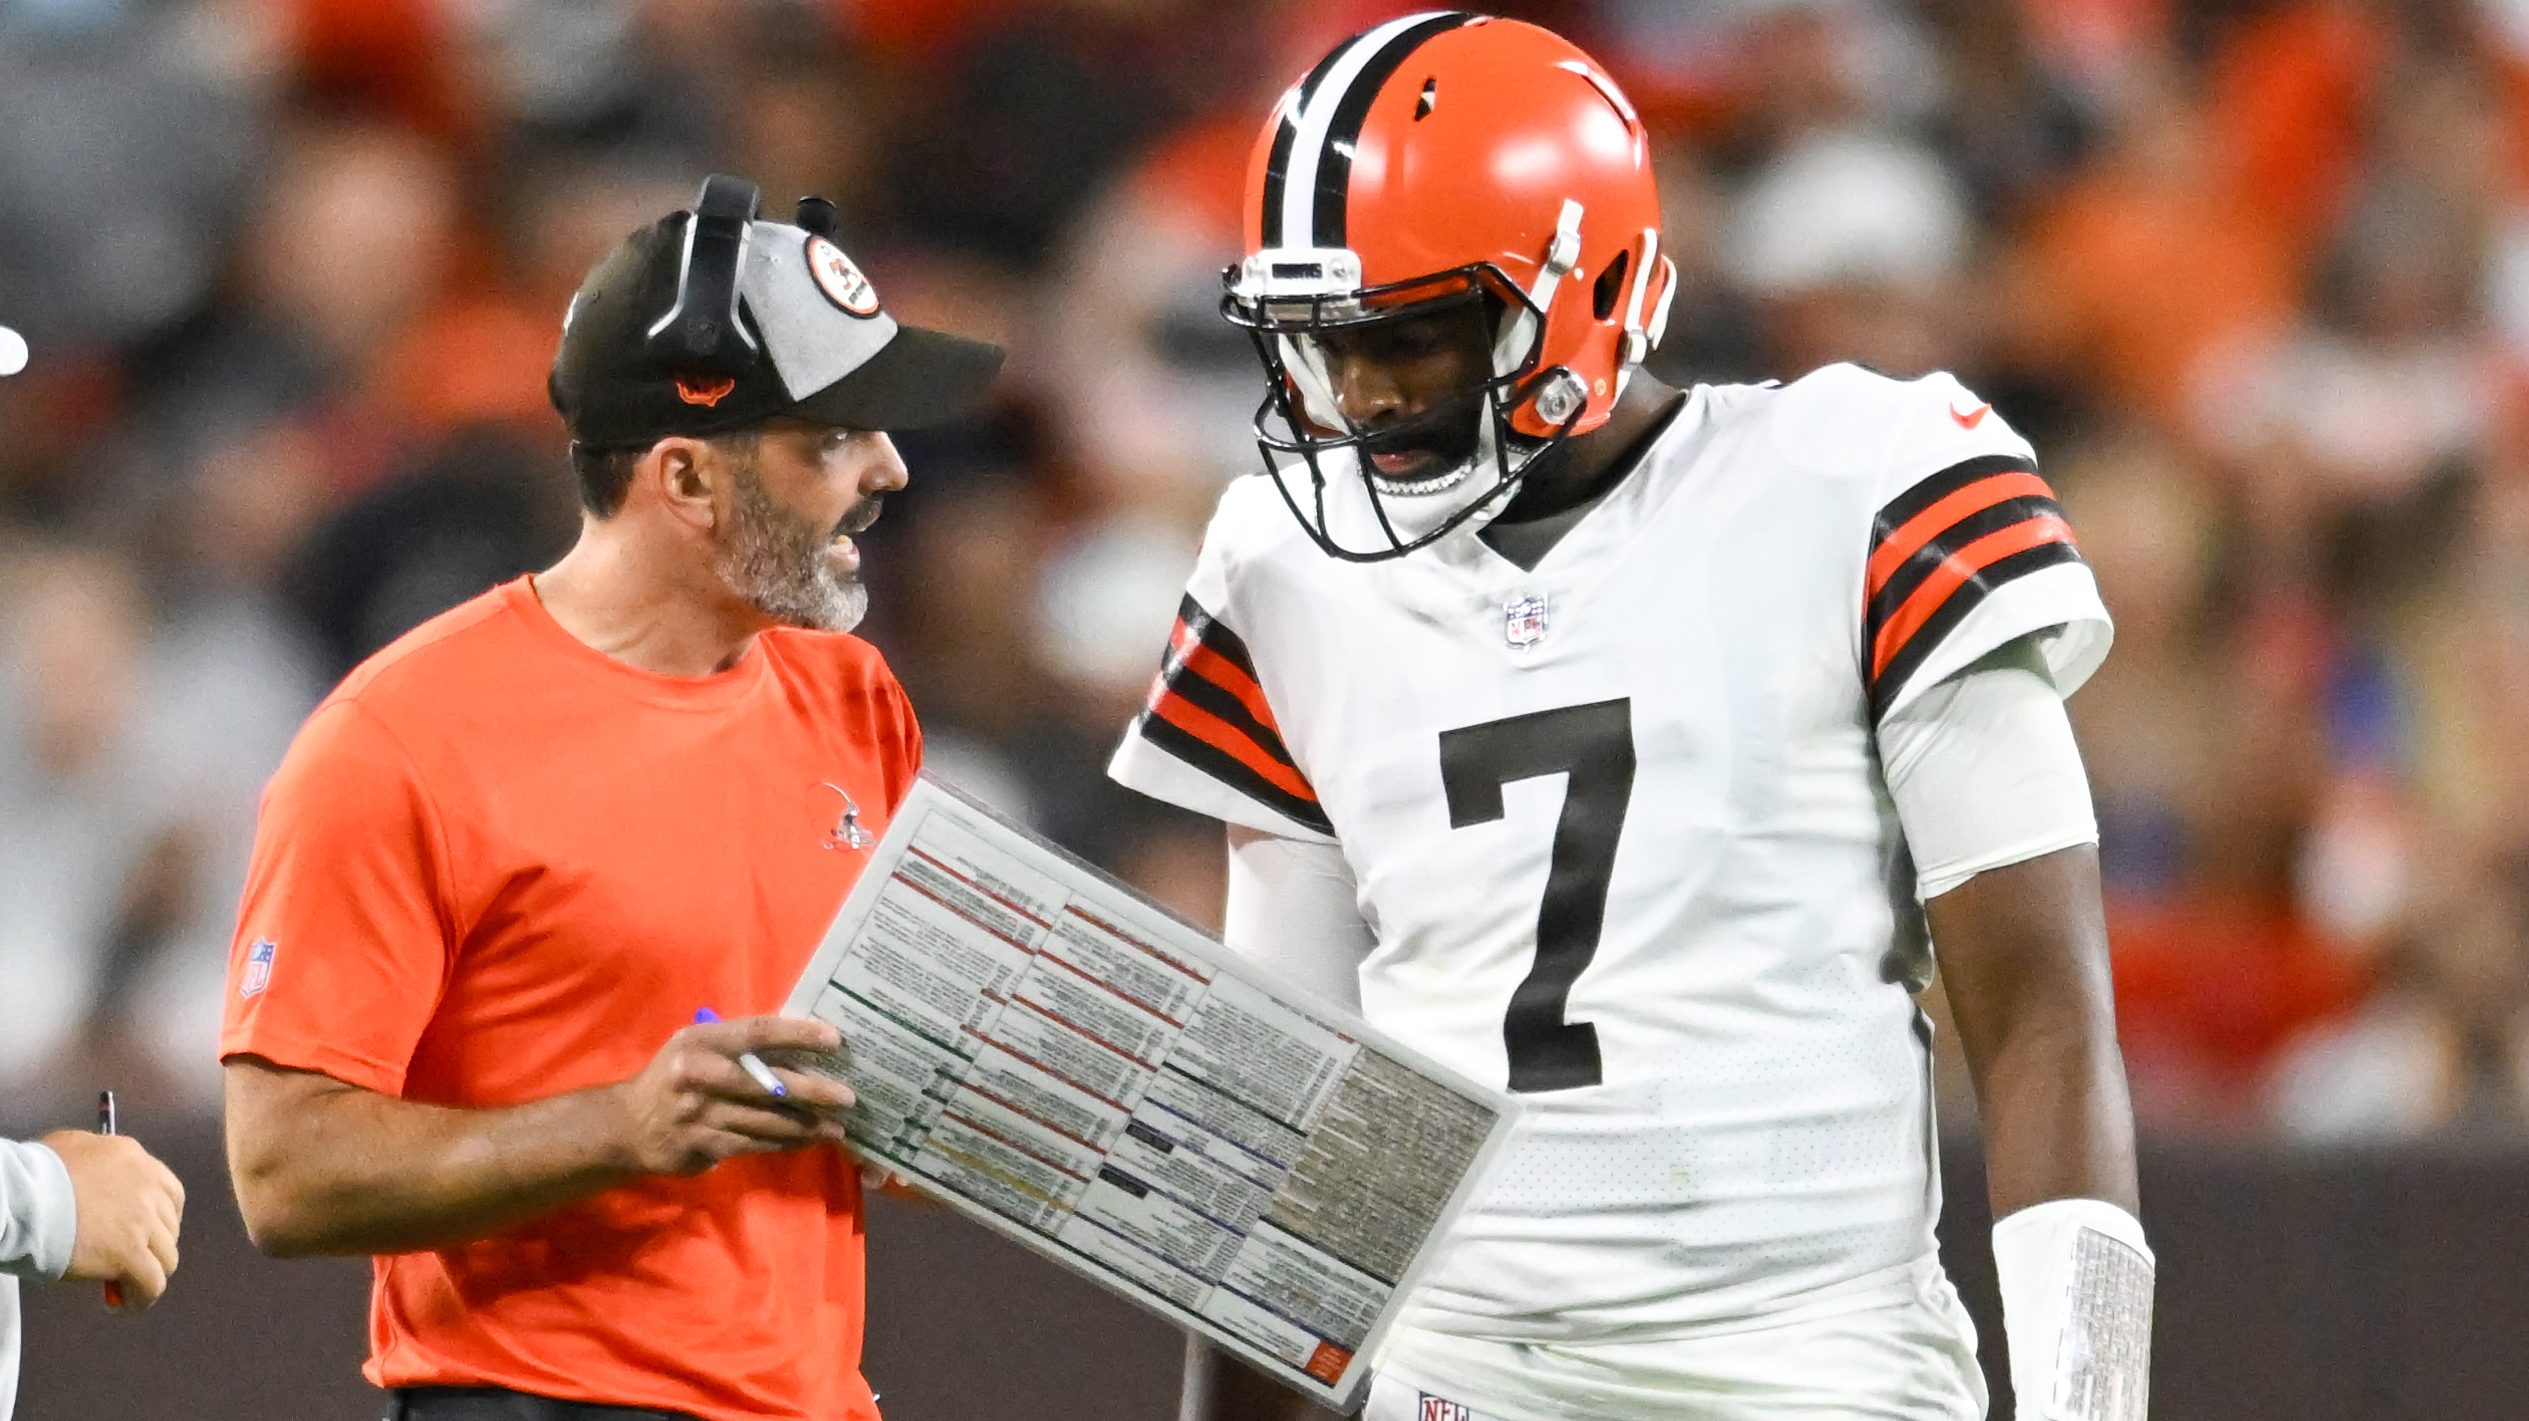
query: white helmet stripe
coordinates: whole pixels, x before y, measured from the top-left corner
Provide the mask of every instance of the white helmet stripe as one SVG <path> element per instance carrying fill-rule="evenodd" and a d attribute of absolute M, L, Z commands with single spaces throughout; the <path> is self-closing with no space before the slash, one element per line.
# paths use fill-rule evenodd
<path fill-rule="evenodd" d="M 1276 246 L 1314 246 L 1316 192 L 1330 132 L 1351 88 L 1392 40 L 1450 12 L 1423 12 L 1393 20 L 1362 33 L 1340 50 L 1323 82 L 1299 109 L 1289 168 L 1284 176 L 1280 236 Z"/>

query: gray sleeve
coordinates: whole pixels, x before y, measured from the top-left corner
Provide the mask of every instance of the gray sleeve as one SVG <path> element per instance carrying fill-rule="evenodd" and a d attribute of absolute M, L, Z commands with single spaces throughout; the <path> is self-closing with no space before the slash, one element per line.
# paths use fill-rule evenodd
<path fill-rule="evenodd" d="M 76 1204 L 70 1177 L 61 1159 L 51 1149 L 39 1144 L 0 1140 L 0 1273 L 48 1281 L 58 1279 L 69 1267 L 76 1235 Z"/>
<path fill-rule="evenodd" d="M 1925 903 L 1959 887 L 1978 874 L 2099 839 L 2095 813 L 2076 739 L 2051 673 L 2032 639 L 2023 637 L 2000 648 L 1886 715 L 1877 729 L 1883 772 L 1917 875 L 1917 897 Z"/>
<path fill-rule="evenodd" d="M 1359 965 L 1376 946 L 1375 934 L 1360 908 L 1353 874 L 1339 846 L 1230 826 L 1223 942 L 1238 953 L 1350 1010 L 1360 1010 Z"/>

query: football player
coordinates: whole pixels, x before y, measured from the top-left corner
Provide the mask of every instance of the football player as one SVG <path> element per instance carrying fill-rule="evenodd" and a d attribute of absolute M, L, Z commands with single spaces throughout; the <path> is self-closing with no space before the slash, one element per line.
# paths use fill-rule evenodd
<path fill-rule="evenodd" d="M 1938 1262 L 1929 1031 L 1915 1001 L 1937 954 L 1981 1108 L 2012 1375 L 2022 1421 L 2141 1421 L 2154 1261 L 2137 1218 L 2131 1119 L 2112 1019 L 2091 802 L 2062 702 L 2102 660 L 2111 624 L 2029 444 L 1949 374 L 1904 381 L 1837 364 L 1786 384 L 1669 388 L 1641 371 L 1674 293 L 1644 125 L 1600 65 L 1541 28 L 1462 12 L 1397 18 L 1339 45 L 1283 96 L 1258 141 L 1246 190 L 1245 259 L 1226 274 L 1225 315 L 1252 334 L 1269 378 L 1257 425 L 1268 468 L 1229 487 L 1206 537 L 1158 683 L 1111 766 L 1120 781 L 1228 824 L 1227 939 L 1444 1062 L 1526 1098 L 1523 1122 L 1375 1366 L 1374 1421 L 1981 1417 L 1987 1406 L 1970 1327 Z M 1188 1412 L 1209 1421 L 1294 1414 L 1294 1396 L 1197 1349 Z"/>

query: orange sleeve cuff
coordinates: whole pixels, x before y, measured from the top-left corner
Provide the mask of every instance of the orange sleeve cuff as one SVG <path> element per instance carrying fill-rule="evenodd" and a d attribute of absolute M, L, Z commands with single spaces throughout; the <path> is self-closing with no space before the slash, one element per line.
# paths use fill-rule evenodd
<path fill-rule="evenodd" d="M 240 1056 L 255 1056 L 282 1068 L 316 1072 L 362 1089 L 389 1096 L 400 1096 L 407 1067 L 347 1050 L 315 1038 L 255 1023 L 237 1023 L 222 1032 L 219 1055 L 223 1065 Z"/>

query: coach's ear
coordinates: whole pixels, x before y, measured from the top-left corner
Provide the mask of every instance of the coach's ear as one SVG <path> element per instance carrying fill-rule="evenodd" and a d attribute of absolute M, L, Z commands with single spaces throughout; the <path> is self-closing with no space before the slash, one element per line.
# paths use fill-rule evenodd
<path fill-rule="evenodd" d="M 647 485 L 669 517 L 699 533 L 715 531 L 724 515 L 727 460 L 707 442 L 697 438 L 678 436 L 660 440 L 643 455 L 632 479 L 635 485 Z"/>

